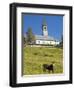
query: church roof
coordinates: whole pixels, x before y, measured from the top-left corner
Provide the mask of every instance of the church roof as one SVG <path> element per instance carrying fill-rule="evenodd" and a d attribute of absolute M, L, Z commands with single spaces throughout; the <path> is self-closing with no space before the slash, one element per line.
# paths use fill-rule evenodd
<path fill-rule="evenodd" d="M 42 25 L 47 25 L 46 22 L 46 21 L 44 17 Z"/>
<path fill-rule="evenodd" d="M 54 38 L 50 36 L 45 36 L 47 37 L 40 35 L 35 35 L 35 38 L 39 40 L 51 40 L 49 41 L 56 40 Z"/>
<path fill-rule="evenodd" d="M 50 36 L 46 36 L 46 37 L 42 35 L 35 35 L 36 40 L 44 40 L 55 41 L 59 42 L 59 40 L 55 39 L 54 38 Z M 24 37 L 26 37 L 26 34 L 24 34 Z"/>

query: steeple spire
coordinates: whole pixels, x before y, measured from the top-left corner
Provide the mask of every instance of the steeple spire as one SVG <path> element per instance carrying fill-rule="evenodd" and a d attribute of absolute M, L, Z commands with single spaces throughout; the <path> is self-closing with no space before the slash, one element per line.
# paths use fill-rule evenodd
<path fill-rule="evenodd" d="M 47 35 L 48 37 L 48 32 L 47 28 L 46 19 L 44 17 L 42 25 L 42 35 L 46 37 Z"/>
<path fill-rule="evenodd" d="M 44 17 L 43 20 L 43 24 L 41 25 L 48 25 L 46 23 L 46 19 Z"/>

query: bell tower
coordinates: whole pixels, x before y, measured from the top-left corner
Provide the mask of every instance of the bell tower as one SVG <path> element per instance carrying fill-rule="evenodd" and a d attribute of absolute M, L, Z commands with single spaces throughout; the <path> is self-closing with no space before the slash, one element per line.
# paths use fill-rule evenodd
<path fill-rule="evenodd" d="M 42 35 L 44 36 L 48 36 L 48 34 L 47 25 L 45 20 L 44 18 L 42 25 Z"/>

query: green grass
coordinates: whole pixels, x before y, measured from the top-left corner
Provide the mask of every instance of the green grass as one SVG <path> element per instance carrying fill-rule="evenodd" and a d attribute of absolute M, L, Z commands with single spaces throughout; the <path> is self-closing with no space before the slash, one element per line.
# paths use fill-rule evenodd
<path fill-rule="evenodd" d="M 24 47 L 23 50 L 23 75 L 28 75 L 43 74 L 49 74 L 49 72 L 48 71 L 44 72 L 43 71 L 42 65 L 45 64 L 51 64 L 53 61 L 55 63 L 54 70 L 54 74 L 57 73 L 63 73 L 63 49 L 57 48 L 42 47 L 34 47 L 26 46 L 28 47 Z M 50 73 L 52 73 L 51 71 Z"/>

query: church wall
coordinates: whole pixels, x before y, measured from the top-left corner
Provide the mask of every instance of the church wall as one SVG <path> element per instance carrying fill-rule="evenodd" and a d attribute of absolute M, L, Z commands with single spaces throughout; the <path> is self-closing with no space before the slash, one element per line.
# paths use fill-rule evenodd
<path fill-rule="evenodd" d="M 60 42 L 56 42 L 56 45 L 60 44 Z"/>
<path fill-rule="evenodd" d="M 44 44 L 55 45 L 59 44 L 59 42 L 52 41 L 48 41 L 40 40 L 36 40 L 36 44 Z"/>

